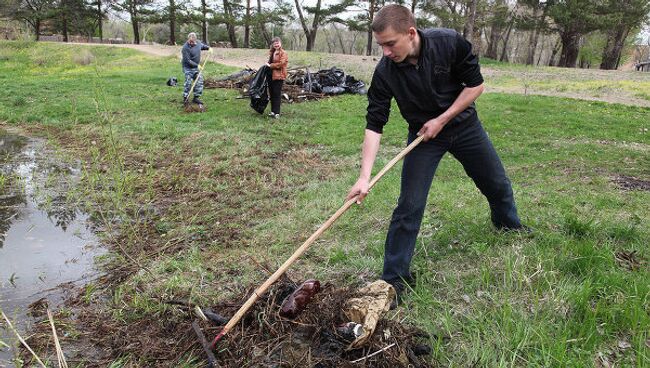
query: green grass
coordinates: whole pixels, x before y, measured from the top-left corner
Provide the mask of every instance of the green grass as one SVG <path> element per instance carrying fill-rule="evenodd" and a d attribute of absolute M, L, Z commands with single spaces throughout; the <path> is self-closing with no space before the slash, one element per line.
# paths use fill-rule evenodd
<path fill-rule="evenodd" d="M 234 90 L 205 90 L 207 113 L 186 115 L 181 108 L 181 89 L 164 86 L 168 77 L 182 75 L 176 58 L 154 58 L 130 50 L 50 44 L 4 43 L 0 43 L 0 119 L 34 134 L 46 135 L 71 157 L 84 159 L 83 182 L 74 194 L 109 231 L 104 238 L 114 246 L 113 263 L 129 263 L 132 256 L 149 271 L 132 274 L 115 287 L 106 305 L 114 319 L 127 325 L 145 319 L 178 317 L 178 311 L 160 300 L 181 299 L 206 304 L 237 297 L 267 276 L 257 263 L 277 268 L 313 230 L 341 206 L 347 189 L 356 181 L 366 105 L 365 96 L 346 96 L 303 104 L 283 105 L 283 118 L 277 121 L 255 114 Z M 561 366 L 574 367 L 593 366 L 601 358 L 625 367 L 647 367 L 650 361 L 649 272 L 650 219 L 648 211 L 649 191 L 622 191 L 613 180 L 622 175 L 650 181 L 650 109 L 558 98 L 493 93 L 483 95 L 477 103 L 479 114 L 509 173 L 522 219 L 536 230 L 533 236 L 496 233 L 491 227 L 486 202 L 455 160 L 444 158 L 433 184 L 412 267 L 419 281 L 407 298 L 403 317 L 432 333 L 433 362 L 442 366 Z M 363 205 L 348 211 L 289 272 L 295 280 L 313 276 L 343 285 L 357 285 L 380 276 L 385 230 L 399 192 L 399 170 L 397 166 L 376 186 Z M 395 109 L 382 140 L 376 171 L 404 147 L 406 125 Z M 618 264 L 616 253 L 636 251 L 642 267 L 631 271 Z M 130 351 L 111 365 L 119 367 L 148 359 Z M 208 76 L 229 74 L 234 69 L 208 63 Z M 94 301 L 99 290 L 88 286 L 84 299 Z M 183 356 L 176 364 L 192 367 L 192 357 Z M 171 245 L 174 253 L 157 252 Z"/>

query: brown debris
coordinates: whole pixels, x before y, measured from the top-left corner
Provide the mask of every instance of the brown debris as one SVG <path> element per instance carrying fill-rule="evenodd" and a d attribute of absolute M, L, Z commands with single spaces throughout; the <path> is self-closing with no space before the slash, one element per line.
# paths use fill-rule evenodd
<path fill-rule="evenodd" d="M 427 357 L 416 356 L 422 344 L 426 342 L 427 334 L 416 328 L 403 325 L 396 321 L 384 319 L 380 321 L 375 332 L 364 346 L 358 349 L 347 350 L 350 343 L 336 333 L 336 326 L 349 321 L 344 317 L 342 310 L 344 303 L 349 299 L 356 296 L 356 291 L 345 288 L 337 288 L 330 284 L 324 285 L 322 291 L 316 295 L 305 311 L 294 320 L 282 318 L 278 313 L 280 306 L 286 295 L 290 294 L 295 286 L 285 283 L 276 285 L 258 301 L 244 319 L 217 344 L 217 359 L 222 367 L 355 367 L 352 361 L 362 359 L 365 367 L 430 367 Z M 214 306 L 223 314 L 232 315 L 234 311 L 233 307 Z M 212 328 L 214 336 L 220 328 Z"/>
<path fill-rule="evenodd" d="M 334 68 L 327 70 L 322 70 L 315 72 L 310 72 L 308 68 L 300 67 L 290 69 L 282 89 L 282 94 L 283 98 L 286 102 L 293 103 L 303 102 L 325 98 L 330 96 L 330 94 L 336 95 L 345 92 L 354 90 L 358 92 L 355 88 L 362 86 L 365 92 L 365 88 L 363 82 L 357 80 L 353 77 L 345 75 L 344 71 Z M 204 89 L 216 88 L 239 89 L 242 96 L 248 97 L 248 87 L 250 82 L 254 77 L 257 71 L 253 69 L 248 68 L 222 78 L 206 78 L 204 82 Z M 339 92 L 326 91 L 327 86 L 336 86 Z M 315 87 L 314 91 L 310 88 L 305 91 L 304 85 L 310 85 Z M 343 89 L 343 83 L 353 83 Z M 320 86 L 319 81 L 327 84 Z"/>
<path fill-rule="evenodd" d="M 349 321 L 341 313 L 344 302 L 356 296 L 356 291 L 346 288 L 338 288 L 326 283 L 304 311 L 294 321 L 279 316 L 280 303 L 296 288 L 295 283 L 286 280 L 275 284 L 257 302 L 245 317 L 217 344 L 215 353 L 219 367 L 233 368 L 264 367 L 316 367 L 320 368 L 371 367 L 430 367 L 428 335 L 420 329 L 402 324 L 395 320 L 382 319 L 366 344 L 359 349 L 347 350 L 350 343 L 336 333 L 336 326 Z M 81 363 L 85 368 L 105 367 L 115 360 L 128 355 L 138 360 L 131 366 L 146 367 L 177 367 L 179 360 L 191 355 L 198 361 L 207 362 L 205 353 L 192 328 L 194 304 L 175 301 L 162 313 L 136 319 L 130 318 L 126 320 L 115 319 L 110 311 L 100 311 L 94 306 L 85 305 L 81 298 L 68 302 L 67 307 L 79 310 L 75 317 L 61 311 L 55 312 L 55 319 L 68 362 Z M 37 323 L 27 342 L 45 357 L 55 357 L 50 327 L 47 323 Z M 226 302 L 211 308 L 224 316 L 232 316 L 251 292 L 252 288 L 242 295 L 239 302 Z M 201 320 L 200 326 L 207 340 L 211 341 L 221 328 Z M 23 353 L 23 358 L 29 361 L 29 356 Z"/>
<path fill-rule="evenodd" d="M 615 253 L 615 258 L 618 265 L 628 270 L 633 271 L 641 269 L 645 263 L 645 259 L 635 250 L 633 251 L 619 251 Z"/>
<path fill-rule="evenodd" d="M 627 191 L 638 190 L 646 191 L 650 191 L 650 181 L 644 180 L 629 176 L 616 176 L 613 181 L 622 189 Z"/>

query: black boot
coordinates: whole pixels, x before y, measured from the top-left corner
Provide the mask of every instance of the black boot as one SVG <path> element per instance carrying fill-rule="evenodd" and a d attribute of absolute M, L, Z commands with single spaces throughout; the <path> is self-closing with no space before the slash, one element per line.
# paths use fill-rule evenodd
<path fill-rule="evenodd" d="M 193 103 L 200 105 L 203 105 L 203 103 L 200 99 L 199 96 L 195 96 L 193 99 Z"/>

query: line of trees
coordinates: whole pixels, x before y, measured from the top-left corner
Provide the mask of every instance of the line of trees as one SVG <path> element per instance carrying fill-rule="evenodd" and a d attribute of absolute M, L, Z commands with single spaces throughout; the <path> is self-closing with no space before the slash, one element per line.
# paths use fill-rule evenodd
<path fill-rule="evenodd" d="M 168 33 L 167 43 L 174 44 L 185 40 L 180 35 L 181 28 L 198 30 L 204 42 L 208 42 L 208 28 L 220 30 L 210 35 L 213 40 L 228 41 L 232 47 L 266 47 L 273 35 L 281 35 L 290 30 L 295 37 L 298 29 L 302 45 L 308 51 L 315 50 L 317 40 L 325 38 L 330 51 L 337 42 L 342 52 L 357 51 L 356 43 L 365 39 L 365 55 L 378 52 L 373 43 L 370 25 L 377 11 L 386 4 L 396 2 L 408 7 L 413 11 L 420 27 L 438 26 L 456 29 L 474 44 L 475 50 L 480 54 L 497 60 L 533 64 L 545 63 L 565 67 L 590 67 L 593 59 L 599 59 L 601 69 L 616 69 L 619 65 L 623 49 L 649 20 L 650 0 L 400 0 L 396 1 L 374 0 L 339 0 L 325 4 L 323 0 L 292 0 L 161 0 L 0 0 L 0 15 L 24 22 L 29 25 L 37 41 L 44 31 L 61 34 L 67 42 L 69 33 L 103 38 L 103 25 L 110 13 L 129 22 L 132 29 L 134 44 L 142 41 L 142 26 L 154 24 L 165 25 Z M 341 36 L 343 31 L 353 35 L 352 39 Z M 599 56 L 593 58 L 597 48 L 601 48 Z"/>

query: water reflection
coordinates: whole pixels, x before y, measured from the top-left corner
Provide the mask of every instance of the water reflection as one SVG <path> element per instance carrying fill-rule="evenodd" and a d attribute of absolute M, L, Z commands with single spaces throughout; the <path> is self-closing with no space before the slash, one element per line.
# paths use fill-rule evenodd
<path fill-rule="evenodd" d="M 16 135 L 10 135 L 0 129 L 0 249 L 3 247 L 6 234 L 10 227 L 11 223 L 19 218 L 20 211 L 19 210 L 26 202 L 23 190 L 17 190 L 14 183 L 15 179 L 12 175 L 15 171 L 18 164 L 14 159 L 16 155 L 26 144 L 26 139 Z"/>
<path fill-rule="evenodd" d="M 66 202 L 67 194 L 75 184 L 78 177 L 77 170 L 59 161 L 53 153 L 47 149 L 42 141 L 23 138 L 0 130 L 0 308 L 14 321 L 18 328 L 25 331 L 30 320 L 26 313 L 28 304 L 45 297 L 52 307 L 62 302 L 63 294 L 56 286 L 66 283 L 82 284 L 87 276 L 94 273 L 94 257 L 104 252 L 97 245 L 96 239 L 87 226 L 87 216 Z M 12 351 L 0 348 L 0 367 L 11 366 Z M 0 328 L 0 341 L 13 345 L 13 336 Z"/>

